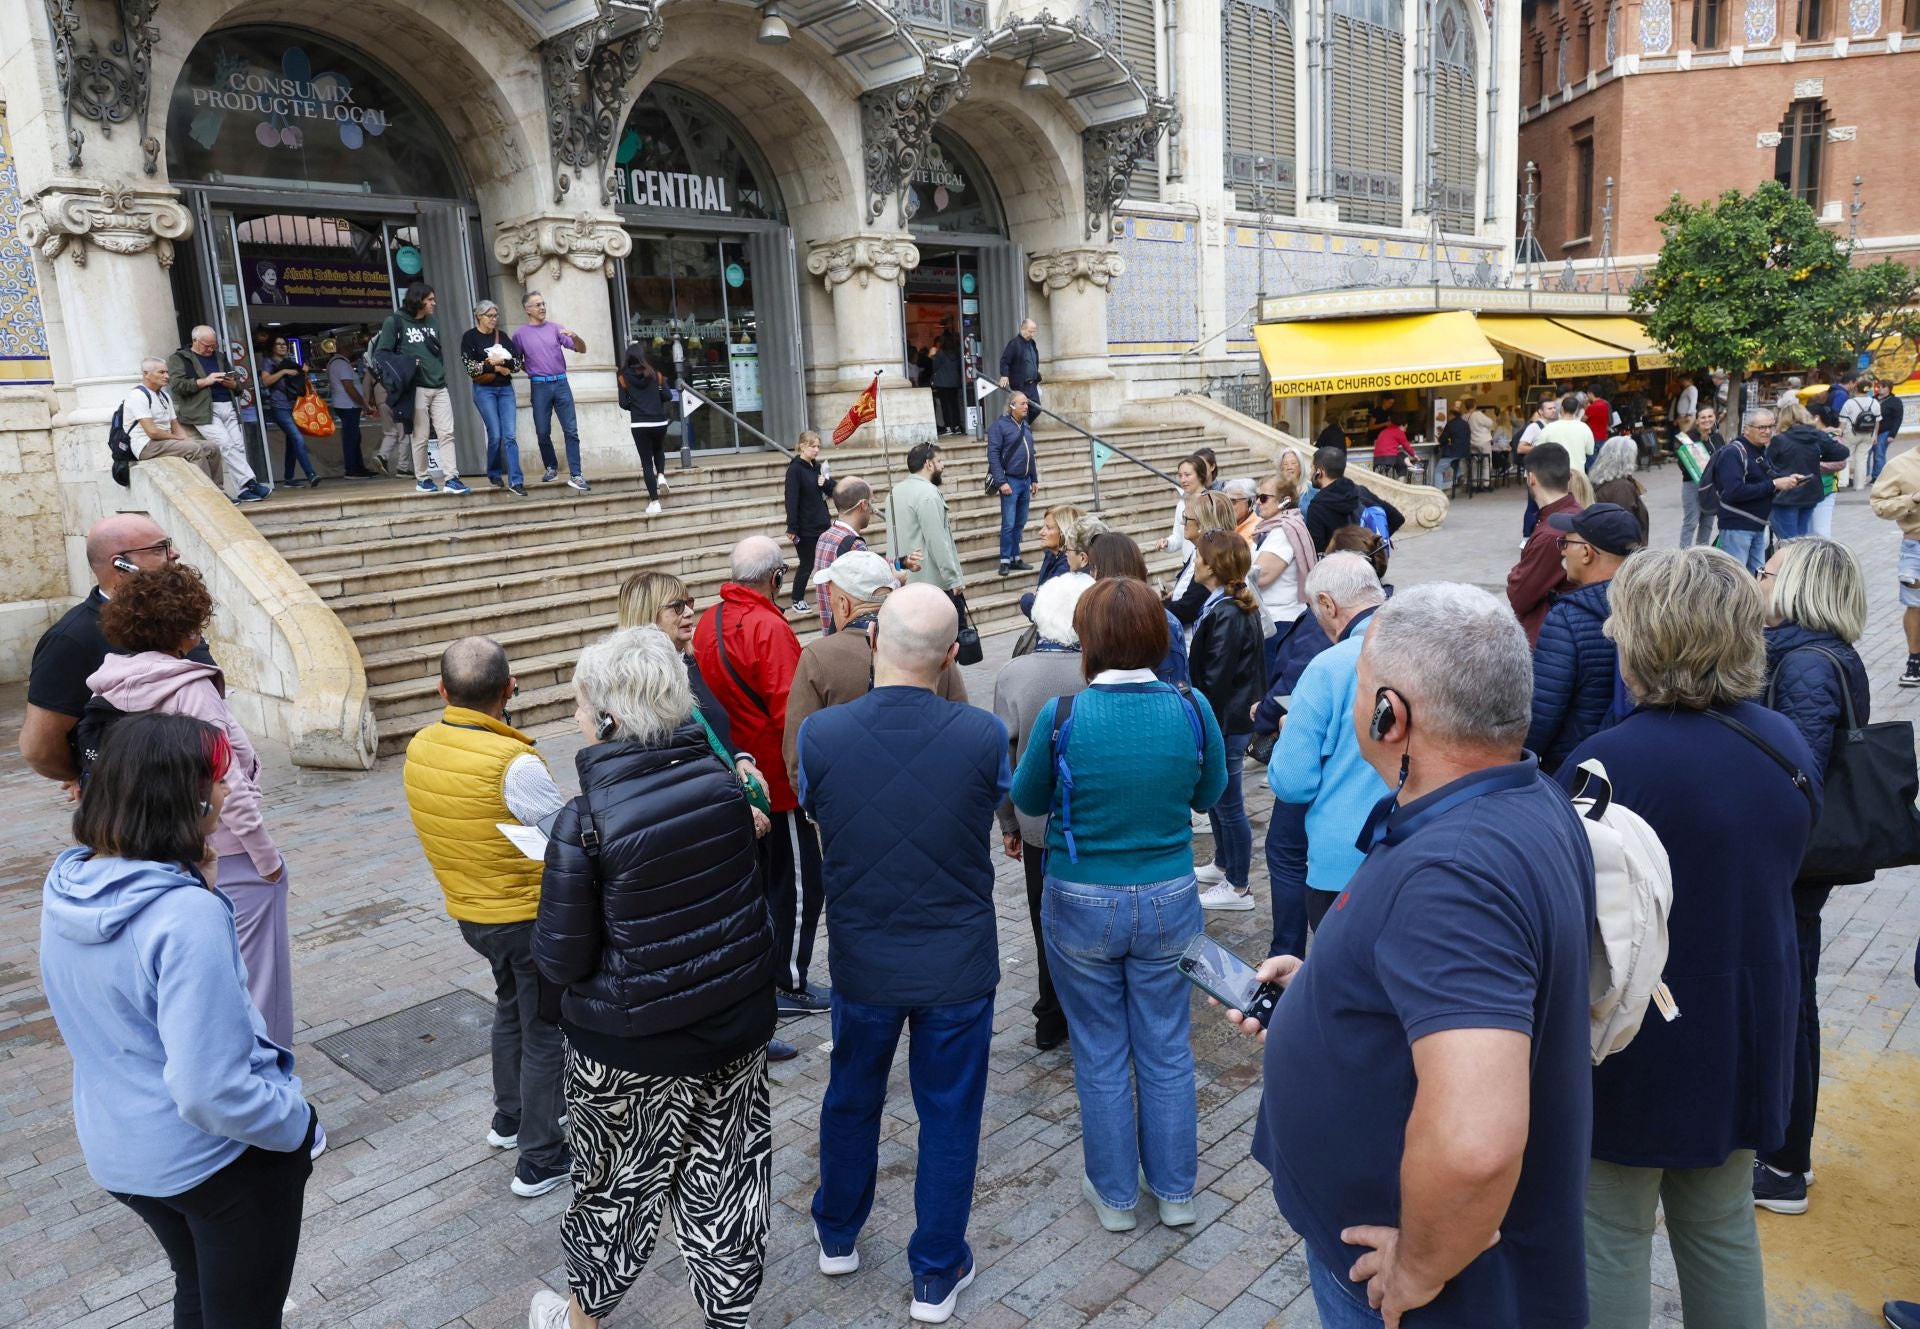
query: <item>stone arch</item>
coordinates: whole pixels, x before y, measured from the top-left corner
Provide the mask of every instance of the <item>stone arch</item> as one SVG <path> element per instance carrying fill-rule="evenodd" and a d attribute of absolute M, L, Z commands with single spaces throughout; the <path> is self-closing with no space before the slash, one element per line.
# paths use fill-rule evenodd
<path fill-rule="evenodd" d="M 444 18 L 473 11 L 422 8 L 392 0 L 372 0 L 329 14 L 325 30 L 316 25 L 312 5 L 290 0 L 176 0 L 153 51 L 151 84 L 157 107 L 163 107 L 188 56 L 201 39 L 219 28 L 261 23 L 311 29 L 330 40 L 356 48 L 400 77 L 418 100 L 437 118 L 479 203 L 489 215 L 505 216 L 536 209 L 544 200 L 548 157 L 537 51 L 525 44 L 514 28 L 479 22 L 446 22 Z M 363 23 L 339 22 L 343 16 L 367 20 Z M 364 39 L 363 34 L 377 34 L 377 42 Z"/>
<path fill-rule="evenodd" d="M 1008 60 L 979 61 L 968 70 L 973 87 L 940 121 L 942 128 L 962 138 L 987 169 L 999 198 L 1010 240 L 1030 252 L 1084 242 L 1085 191 L 1079 130 L 1058 95 L 1032 92 L 1021 88 L 1022 66 Z"/>

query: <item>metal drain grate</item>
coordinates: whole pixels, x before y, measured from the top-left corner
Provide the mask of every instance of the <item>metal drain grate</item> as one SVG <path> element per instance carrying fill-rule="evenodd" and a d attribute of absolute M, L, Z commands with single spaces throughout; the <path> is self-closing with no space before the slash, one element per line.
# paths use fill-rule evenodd
<path fill-rule="evenodd" d="M 315 1045 L 333 1061 L 380 1092 L 390 1092 L 489 1053 L 493 1005 L 470 992 L 462 989 L 321 1039 Z"/>

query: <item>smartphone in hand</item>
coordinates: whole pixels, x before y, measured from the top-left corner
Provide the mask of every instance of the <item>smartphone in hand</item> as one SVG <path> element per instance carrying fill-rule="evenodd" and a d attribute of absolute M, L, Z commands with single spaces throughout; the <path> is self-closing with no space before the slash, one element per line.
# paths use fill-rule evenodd
<path fill-rule="evenodd" d="M 1279 984 L 1261 984 L 1255 970 L 1231 952 L 1222 947 L 1203 932 L 1192 939 L 1177 962 L 1177 969 L 1188 981 L 1226 1008 L 1239 1011 L 1265 1028 L 1282 993 Z"/>

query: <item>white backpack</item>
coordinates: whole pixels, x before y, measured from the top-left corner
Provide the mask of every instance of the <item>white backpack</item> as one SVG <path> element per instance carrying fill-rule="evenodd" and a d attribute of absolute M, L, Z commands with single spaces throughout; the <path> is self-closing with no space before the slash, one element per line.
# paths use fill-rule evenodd
<path fill-rule="evenodd" d="M 1611 786 L 1603 765 L 1595 759 L 1582 762 L 1572 799 L 1587 831 L 1596 872 L 1595 921 L 1590 963 L 1590 1050 L 1594 1065 L 1628 1045 L 1642 1025 L 1650 1000 L 1668 1022 L 1680 1013 L 1661 977 L 1669 950 L 1667 922 L 1672 902 L 1672 875 L 1668 855 L 1653 828 L 1637 813 L 1613 802 Z"/>

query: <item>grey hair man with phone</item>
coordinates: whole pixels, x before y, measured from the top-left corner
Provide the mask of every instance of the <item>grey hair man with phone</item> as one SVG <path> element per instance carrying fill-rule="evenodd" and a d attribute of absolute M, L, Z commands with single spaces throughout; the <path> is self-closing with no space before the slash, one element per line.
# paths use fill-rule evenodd
<path fill-rule="evenodd" d="M 215 329 L 205 324 L 193 328 L 189 344 L 173 352 L 167 363 L 170 390 L 178 422 L 217 447 L 224 467 L 224 488 L 229 497 L 243 503 L 259 501 L 270 495 L 271 489 L 259 481 L 250 464 L 238 412 L 238 399 L 243 380 L 228 358 L 221 353 Z"/>
<path fill-rule="evenodd" d="M 1271 1171 L 1278 1208 L 1305 1241 L 1312 1289 L 1325 1329 L 1401 1324 L 1410 1311 L 1432 1307 L 1421 1323 L 1575 1328 L 1588 1322 L 1582 1203 L 1592 1116 L 1588 1018 L 1588 940 L 1594 914 L 1594 863 L 1578 813 L 1523 748 L 1533 671 L 1525 636 L 1508 607 L 1476 587 L 1438 582 L 1396 595 L 1375 617 L 1361 652 L 1350 720 L 1366 760 L 1390 786 L 1361 835 L 1368 854 L 1316 939 L 1310 962 L 1282 955 L 1263 962 L 1256 977 L 1285 987 L 1268 1029 L 1232 1011 L 1234 1024 L 1265 1041 L 1265 1087 L 1252 1152 Z"/>

